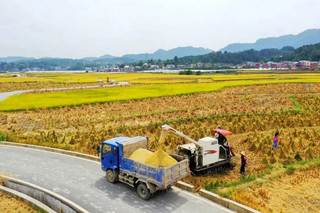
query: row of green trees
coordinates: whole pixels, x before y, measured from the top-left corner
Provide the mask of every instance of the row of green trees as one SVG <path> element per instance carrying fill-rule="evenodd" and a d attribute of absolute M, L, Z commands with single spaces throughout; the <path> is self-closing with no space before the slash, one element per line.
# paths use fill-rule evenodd
<path fill-rule="evenodd" d="M 288 46 L 281 49 L 265 49 L 258 51 L 252 49 L 240 52 L 235 53 L 225 52 L 213 52 L 208 54 L 196 56 L 189 56 L 180 58 L 176 58 L 173 60 L 168 60 L 164 63 L 183 64 L 193 64 L 201 62 L 201 63 L 222 64 L 229 64 L 234 65 L 244 63 L 249 61 L 252 62 L 262 62 L 273 61 L 277 62 L 284 61 L 296 61 L 305 60 L 316 61 L 320 61 L 320 43 L 310 45 L 306 45 L 296 49 Z"/>

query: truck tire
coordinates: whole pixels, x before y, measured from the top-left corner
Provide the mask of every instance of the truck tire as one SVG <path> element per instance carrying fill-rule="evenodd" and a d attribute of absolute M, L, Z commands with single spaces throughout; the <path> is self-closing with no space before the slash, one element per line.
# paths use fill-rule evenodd
<path fill-rule="evenodd" d="M 106 172 L 106 177 L 108 182 L 112 183 L 116 183 L 118 180 L 118 172 L 114 171 L 115 170 L 108 169 Z"/>
<path fill-rule="evenodd" d="M 140 198 L 145 199 L 143 200 L 148 200 L 151 196 L 150 192 L 145 183 L 139 183 L 139 184 L 137 188 L 137 192 Z"/>

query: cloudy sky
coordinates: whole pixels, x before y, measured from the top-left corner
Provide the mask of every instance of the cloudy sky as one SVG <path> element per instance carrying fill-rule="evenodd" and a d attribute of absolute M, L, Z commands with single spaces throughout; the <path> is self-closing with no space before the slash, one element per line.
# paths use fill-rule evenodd
<path fill-rule="evenodd" d="M 86 56 L 100 56 L 108 53 L 116 56 L 120 56 L 127 53 L 136 53 L 153 52 L 159 48 L 170 49 L 180 46 L 188 46 L 203 47 L 218 50 L 230 43 L 239 42 L 255 42 L 258 38 L 277 36 L 288 34 L 296 34 L 311 28 L 320 28 L 320 0 L 314 0 L 167 0 L 27 0 L 0 0 L 0 57 L 8 56 L 49 57 L 63 57 L 78 58 Z"/>

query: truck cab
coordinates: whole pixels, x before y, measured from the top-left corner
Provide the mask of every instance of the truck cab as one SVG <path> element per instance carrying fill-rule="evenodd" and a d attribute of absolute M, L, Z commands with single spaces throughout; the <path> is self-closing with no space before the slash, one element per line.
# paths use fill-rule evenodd
<path fill-rule="evenodd" d="M 106 171 L 108 169 L 117 170 L 119 167 L 119 141 L 120 143 L 122 141 L 130 138 L 126 137 L 115 137 L 117 138 L 113 138 L 104 142 L 103 143 L 101 149 L 101 155 L 100 153 L 101 159 L 101 166 L 102 170 Z"/>

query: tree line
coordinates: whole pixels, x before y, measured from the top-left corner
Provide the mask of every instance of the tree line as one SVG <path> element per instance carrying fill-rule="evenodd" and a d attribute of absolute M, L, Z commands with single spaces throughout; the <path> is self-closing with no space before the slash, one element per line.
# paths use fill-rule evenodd
<path fill-rule="evenodd" d="M 320 43 L 311 45 L 307 45 L 294 49 L 293 47 L 287 46 L 280 49 L 265 49 L 258 51 L 252 49 L 240 52 L 233 53 L 227 52 L 213 52 L 208 54 L 196 56 L 188 56 L 180 58 L 176 58 L 173 60 L 168 60 L 164 63 L 181 64 L 186 64 L 205 63 L 218 64 L 216 63 L 225 64 L 229 64 L 234 65 L 249 62 L 264 62 L 273 61 L 277 62 L 284 61 L 296 61 L 305 60 L 316 61 L 320 61 Z"/>
<path fill-rule="evenodd" d="M 200 63 L 209 64 L 209 68 L 214 68 L 216 67 L 221 68 L 228 67 L 228 65 L 235 65 L 248 62 L 262 62 L 273 61 L 277 62 L 284 61 L 298 61 L 303 60 L 320 61 L 320 43 L 311 45 L 307 45 L 294 49 L 293 47 L 287 46 L 280 49 L 265 49 L 258 51 L 252 49 L 240 52 L 233 53 L 227 52 L 212 52 L 207 54 L 195 56 L 189 56 L 178 58 L 177 56 L 170 60 L 166 60 L 164 61 L 151 59 L 147 61 L 141 61 L 129 64 L 135 66 L 141 66 L 146 62 L 150 65 L 165 65 L 169 64 L 180 65 L 188 65 Z M 112 65 L 102 61 L 102 60 L 91 62 L 79 59 L 70 59 L 48 58 L 46 59 L 36 59 L 28 61 L 20 61 L 8 63 L 6 62 L 0 62 L 0 71 L 21 71 L 27 69 L 32 69 L 37 68 L 41 70 L 55 70 L 58 68 L 65 70 L 83 70 L 87 67 L 94 69 L 103 66 L 108 66 Z M 124 63 L 118 64 L 120 67 L 124 67 Z"/>

